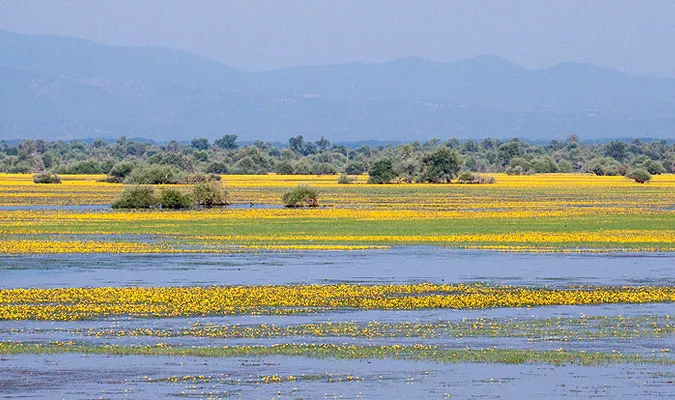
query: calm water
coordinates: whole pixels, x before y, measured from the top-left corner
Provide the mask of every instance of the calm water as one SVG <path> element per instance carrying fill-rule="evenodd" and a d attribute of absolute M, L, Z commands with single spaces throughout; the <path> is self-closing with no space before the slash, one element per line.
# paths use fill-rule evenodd
<path fill-rule="evenodd" d="M 200 398 L 291 399 L 331 399 L 342 398 L 389 399 L 442 398 L 465 399 L 555 399 L 560 398 L 589 399 L 646 398 L 663 399 L 675 397 L 673 370 L 664 372 L 653 366 L 615 366 L 593 367 L 530 365 L 444 364 L 398 360 L 305 360 L 300 358 L 274 357 L 259 359 L 235 358 L 231 359 L 148 357 L 115 357 L 66 355 L 52 356 L 33 356 L 7 357 L 0 364 L 0 395 L 5 398 L 80 399 L 104 398 L 108 399 L 176 397 Z M 267 384 L 261 383 L 261 376 L 275 375 L 300 377 L 311 375 L 312 379 Z M 159 379 L 200 375 L 210 380 L 168 382 Z M 345 382 L 348 375 L 359 379 Z"/>
<path fill-rule="evenodd" d="M 0 398 L 65 398 L 69 399 L 186 397 L 191 398 L 380 398 L 434 398 L 487 399 L 508 398 L 547 399 L 554 398 L 675 398 L 674 368 L 650 365 L 610 365 L 598 367 L 531 365 L 454 364 L 397 360 L 328 360 L 293 357 L 230 358 L 106 356 L 58 355 L 4 355 L 0 360 Z M 269 252 L 253 254 L 210 255 L 47 255 L 0 257 L 0 288 L 38 288 L 100 286 L 161 286 L 338 283 L 486 282 L 497 285 L 567 286 L 572 285 L 675 285 L 675 254 L 523 254 L 452 250 L 433 247 L 405 247 L 386 250 L 346 252 Z M 71 340 L 90 344 L 154 344 L 160 342 L 183 346 L 215 346 L 248 344 L 269 345 L 277 343 L 348 343 L 370 345 L 422 343 L 454 348 L 504 348 L 552 350 L 557 349 L 648 354 L 675 347 L 674 335 L 629 339 L 603 338 L 582 341 L 542 340 L 508 337 L 357 338 L 339 337 L 287 337 L 244 339 L 177 337 L 99 337 L 88 334 L 88 330 L 149 328 L 178 330 L 193 324 L 244 325 L 275 324 L 281 326 L 332 321 L 370 322 L 417 322 L 460 321 L 465 318 L 534 321 L 548 317 L 673 315 L 674 304 L 628 305 L 567 306 L 472 310 L 353 311 L 347 310 L 280 316 L 240 315 L 202 318 L 144 319 L 119 318 L 72 322 L 32 321 L 0 321 L 0 341 L 46 342 Z M 261 376 L 272 375 L 312 375 L 311 379 L 265 384 Z M 207 380 L 170 382 L 162 379 L 191 375 L 211 377 Z M 347 375 L 360 378 L 353 381 L 344 381 Z"/>
<path fill-rule="evenodd" d="M 652 284 L 675 285 L 675 253 L 647 254 L 613 253 L 609 254 L 530 254 L 469 251 L 429 247 L 404 247 L 394 249 L 345 252 L 270 252 L 255 254 L 236 254 L 214 255 L 196 254 L 174 255 L 119 255 L 111 254 L 10 256 L 0 257 L 0 288 L 32 287 L 36 288 L 98 286 L 176 286 L 199 285 L 244 285 L 314 283 L 412 283 L 419 282 L 450 283 L 482 281 L 493 284 L 562 286 L 582 284 L 587 285 L 629 285 Z"/>

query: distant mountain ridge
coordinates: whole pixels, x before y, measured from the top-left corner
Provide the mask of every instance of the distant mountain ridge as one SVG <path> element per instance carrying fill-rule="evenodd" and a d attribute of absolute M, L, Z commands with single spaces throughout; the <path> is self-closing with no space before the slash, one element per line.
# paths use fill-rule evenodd
<path fill-rule="evenodd" d="M 282 140 L 300 134 L 310 138 L 327 137 L 334 141 L 390 140 L 403 141 L 453 137 L 468 138 L 515 136 L 535 140 L 564 137 L 572 133 L 589 140 L 613 137 L 640 137 L 675 138 L 675 79 L 640 77 L 587 64 L 565 63 L 539 70 L 529 70 L 492 55 L 445 63 L 411 57 L 378 64 L 351 63 L 325 66 L 304 66 L 254 73 L 239 71 L 204 57 L 160 47 L 116 47 L 83 40 L 56 36 L 33 36 L 0 31 L 0 137 L 4 139 L 30 138 L 70 138 L 132 136 L 163 140 L 174 139 L 183 140 L 202 136 L 214 139 L 226 133 L 237 133 L 242 140 Z"/>

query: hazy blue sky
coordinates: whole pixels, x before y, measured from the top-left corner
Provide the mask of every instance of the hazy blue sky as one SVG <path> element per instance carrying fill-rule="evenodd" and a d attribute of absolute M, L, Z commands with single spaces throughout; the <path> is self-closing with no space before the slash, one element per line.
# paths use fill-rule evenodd
<path fill-rule="evenodd" d="M 301 64 L 323 64 L 353 61 L 376 62 L 408 56 L 418 56 L 441 61 L 448 61 L 486 54 L 498 55 L 529 68 L 548 66 L 563 61 L 582 61 L 645 75 L 675 76 L 675 0 L 509 0 L 443 1 L 421 0 L 300 0 L 296 1 L 156 0 L 0 0 L 0 29 L 24 33 L 57 34 L 84 38 L 108 44 L 129 45 L 161 45 L 204 55 L 243 70 L 261 70 Z"/>

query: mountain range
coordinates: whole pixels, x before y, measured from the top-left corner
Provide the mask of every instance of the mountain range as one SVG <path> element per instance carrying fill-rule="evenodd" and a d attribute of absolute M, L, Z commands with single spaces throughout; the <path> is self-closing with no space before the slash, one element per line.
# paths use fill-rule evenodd
<path fill-rule="evenodd" d="M 532 71 L 492 55 L 445 63 L 416 58 L 406 58 L 378 64 L 351 63 L 325 66 L 302 66 L 262 72 L 243 72 L 201 56 L 159 47 L 117 47 L 61 36 L 27 35 L 0 31 L 0 139 L 36 138 L 59 139 L 129 136 L 163 140 L 202 137 L 214 139 L 230 132 L 245 140 L 285 141 L 289 136 L 302 135 L 311 139 L 324 136 L 333 141 L 385 140 L 402 141 L 448 138 L 517 137 L 535 140 L 562 138 L 574 133 L 585 139 L 636 137 L 675 138 L 675 79 L 637 76 L 588 64 L 566 63 Z"/>

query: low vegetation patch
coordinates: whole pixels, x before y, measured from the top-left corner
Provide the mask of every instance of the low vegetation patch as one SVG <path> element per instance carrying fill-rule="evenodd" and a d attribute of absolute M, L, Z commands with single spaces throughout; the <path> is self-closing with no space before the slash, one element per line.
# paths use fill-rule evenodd
<path fill-rule="evenodd" d="M 193 197 L 181 191 L 176 189 L 167 188 L 163 189 L 159 198 L 159 205 L 164 209 L 184 209 L 192 207 L 194 203 Z"/>
<path fill-rule="evenodd" d="M 319 194 L 318 190 L 306 185 L 299 185 L 294 189 L 283 194 L 281 200 L 285 207 L 302 207 L 306 206 L 311 207 L 318 207 L 319 205 L 318 200 Z"/>
<path fill-rule="evenodd" d="M 337 183 L 340 184 L 350 184 L 355 182 L 356 180 L 355 178 L 351 177 L 348 175 L 343 173 L 339 175 Z"/>
<path fill-rule="evenodd" d="M 457 183 L 464 184 L 492 184 L 496 182 L 496 180 L 493 176 L 485 175 L 475 174 L 469 171 L 461 172 L 458 178 Z"/>
<path fill-rule="evenodd" d="M 121 195 L 112 203 L 112 209 L 136 209 L 151 208 L 157 206 L 159 202 L 152 187 L 144 186 L 134 186 L 125 188 Z"/>
<path fill-rule="evenodd" d="M 53 173 L 44 172 L 42 173 L 34 174 L 33 178 L 33 182 L 37 184 L 58 184 L 62 183 L 60 178 L 57 174 Z"/>
<path fill-rule="evenodd" d="M 192 191 L 192 198 L 195 204 L 201 206 L 208 207 L 229 205 L 228 198 L 228 193 L 227 191 L 220 182 L 212 180 L 194 185 Z"/>

